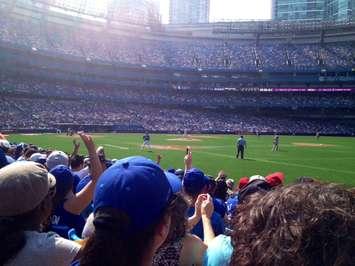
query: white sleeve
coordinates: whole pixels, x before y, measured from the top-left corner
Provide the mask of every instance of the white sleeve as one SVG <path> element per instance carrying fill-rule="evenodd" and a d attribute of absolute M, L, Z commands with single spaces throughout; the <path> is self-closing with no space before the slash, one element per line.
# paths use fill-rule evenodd
<path fill-rule="evenodd" d="M 81 247 L 79 244 L 73 241 L 65 239 L 55 234 L 54 234 L 50 237 L 52 237 L 54 241 L 50 241 L 54 244 L 53 248 L 48 256 L 50 260 L 50 264 L 48 265 L 70 265 L 78 253 Z"/>

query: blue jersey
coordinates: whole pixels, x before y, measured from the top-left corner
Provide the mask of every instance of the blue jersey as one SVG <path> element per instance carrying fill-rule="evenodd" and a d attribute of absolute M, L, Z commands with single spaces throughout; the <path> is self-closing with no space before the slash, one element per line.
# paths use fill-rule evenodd
<path fill-rule="evenodd" d="M 233 215 L 237 207 L 238 203 L 238 195 L 236 195 L 234 196 L 229 198 L 226 203 L 227 207 L 227 214 L 229 215 Z"/>
<path fill-rule="evenodd" d="M 76 186 L 75 193 L 77 193 L 81 191 L 91 180 L 91 178 L 92 180 L 91 175 L 89 175 L 85 176 L 83 179 L 82 178 Z"/>
<path fill-rule="evenodd" d="M 80 215 L 76 215 L 71 213 L 64 209 L 64 205 L 65 201 L 63 201 L 54 211 L 54 212 L 51 217 L 51 224 L 50 229 L 63 237 L 68 238 L 67 233 L 69 229 L 74 228 L 78 236 L 81 236 L 82 231 L 85 225 L 85 219 Z"/>
<path fill-rule="evenodd" d="M 215 211 L 212 215 L 211 220 L 213 230 L 216 236 L 224 233 L 224 229 L 225 227 L 224 222 L 221 216 Z M 191 231 L 192 234 L 194 234 L 199 237 L 203 240 L 204 238 L 203 227 L 202 220 L 200 220 L 194 227 Z M 195 209 L 194 207 L 190 207 L 188 211 L 188 217 L 190 217 L 194 215 Z"/>
<path fill-rule="evenodd" d="M 82 179 L 80 181 L 76 187 L 76 193 L 80 192 L 88 183 L 92 180 L 91 175 L 87 175 Z M 84 218 L 87 218 L 93 211 L 93 205 L 92 203 L 87 207 L 85 208 L 81 214 Z"/>
<path fill-rule="evenodd" d="M 227 207 L 225 203 L 221 199 L 213 198 L 214 210 L 223 218 L 225 215 L 227 211 Z"/>

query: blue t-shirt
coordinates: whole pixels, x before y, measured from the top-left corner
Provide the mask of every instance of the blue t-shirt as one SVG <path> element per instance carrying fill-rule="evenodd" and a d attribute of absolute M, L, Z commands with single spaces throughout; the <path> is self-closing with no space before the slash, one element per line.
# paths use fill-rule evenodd
<path fill-rule="evenodd" d="M 91 175 L 87 175 L 82 179 L 80 181 L 76 187 L 76 193 L 80 192 L 88 183 L 92 180 Z M 93 208 L 92 203 L 90 205 L 85 208 L 81 214 L 85 219 L 93 212 Z"/>
<path fill-rule="evenodd" d="M 91 178 L 92 180 L 91 175 L 88 175 L 86 176 L 80 180 L 76 186 L 75 193 L 77 193 L 81 191 L 91 180 Z"/>
<path fill-rule="evenodd" d="M 76 188 L 77 186 L 81 180 L 79 176 L 75 174 L 73 174 L 74 179 L 73 182 L 73 190 L 72 188 L 73 193 L 76 193 Z"/>
<path fill-rule="evenodd" d="M 225 227 L 224 222 L 221 216 L 215 211 L 214 211 L 211 217 L 211 222 L 213 230 L 216 236 L 224 233 L 224 229 Z M 204 238 L 203 227 L 202 220 L 200 220 L 194 227 L 191 231 L 192 234 L 194 234 L 199 237 L 203 240 Z M 190 207 L 188 210 L 188 217 L 190 217 L 194 215 L 195 209 L 194 207 Z"/>
<path fill-rule="evenodd" d="M 203 258 L 203 266 L 226 266 L 230 265 L 231 258 L 233 253 L 233 247 L 231 241 L 231 236 L 219 235 L 210 242 Z"/>
<path fill-rule="evenodd" d="M 9 164 L 6 157 L 5 153 L 0 147 L 0 168 L 1 168 Z"/>
<path fill-rule="evenodd" d="M 223 219 L 227 211 L 227 207 L 225 203 L 221 199 L 217 198 L 213 198 L 214 209 Z"/>
<path fill-rule="evenodd" d="M 234 196 L 229 198 L 226 202 L 227 210 L 227 214 L 229 215 L 233 215 L 237 207 L 239 201 L 238 200 L 238 195 L 236 195 Z"/>
<path fill-rule="evenodd" d="M 85 219 L 80 215 L 76 215 L 69 212 L 64 209 L 64 202 L 57 207 L 51 217 L 51 231 L 53 231 L 65 238 L 68 238 L 67 232 L 68 234 L 69 229 L 74 228 L 78 236 L 81 236 L 83 228 L 84 228 L 85 224 Z"/>

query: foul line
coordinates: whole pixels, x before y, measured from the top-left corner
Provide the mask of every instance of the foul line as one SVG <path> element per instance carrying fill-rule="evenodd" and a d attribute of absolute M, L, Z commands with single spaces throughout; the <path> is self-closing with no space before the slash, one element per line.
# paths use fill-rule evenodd
<path fill-rule="evenodd" d="M 128 147 L 124 147 L 115 145 L 107 144 L 102 144 L 105 146 L 111 147 L 123 150 L 128 150 L 129 148 Z"/>
<path fill-rule="evenodd" d="M 314 169 L 318 170 L 331 171 L 342 173 L 351 174 L 355 174 L 355 172 L 351 171 L 342 170 L 338 170 L 326 168 L 321 167 L 311 166 L 300 164 L 290 163 L 273 161 L 261 159 L 251 157 L 247 157 L 249 158 L 256 161 L 267 163 L 283 165 L 289 166 L 293 166 L 297 167 Z M 224 154 L 214 153 L 202 151 L 198 151 L 196 152 L 202 153 L 219 156 L 221 157 L 232 158 L 234 159 L 236 157 L 234 156 Z"/>

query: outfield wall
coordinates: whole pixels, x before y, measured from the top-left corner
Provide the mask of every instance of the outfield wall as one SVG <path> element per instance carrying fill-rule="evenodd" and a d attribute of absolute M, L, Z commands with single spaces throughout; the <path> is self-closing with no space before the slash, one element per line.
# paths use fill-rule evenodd
<path fill-rule="evenodd" d="M 131 129 L 127 127 L 126 129 L 123 128 L 115 130 L 111 129 L 117 125 L 107 126 L 101 125 L 97 125 L 97 128 L 93 125 L 71 125 L 71 129 L 75 131 L 80 131 L 96 133 L 143 133 L 147 131 L 143 128 L 141 129 Z M 33 133 L 37 134 L 46 133 L 56 133 L 59 128 L 63 134 L 67 131 L 68 127 L 58 127 L 56 128 L 40 128 L 36 129 L 32 128 L 20 128 L 8 130 L 3 130 L 2 131 L 0 127 L 0 132 L 6 134 L 29 134 Z M 224 134 L 231 135 L 229 134 L 252 135 L 256 134 L 253 132 L 238 132 L 215 130 L 206 130 L 204 131 L 188 131 L 188 134 Z M 178 132 L 174 131 L 162 131 L 156 130 L 154 131 L 149 131 L 149 133 L 162 134 L 184 134 L 183 130 Z M 279 135 L 298 136 L 315 136 L 315 134 L 303 133 L 295 134 L 291 134 L 287 132 L 277 132 Z M 354 137 L 355 134 L 350 135 L 342 134 L 331 134 L 321 133 L 321 136 L 329 136 L 350 137 Z M 274 135 L 276 132 L 268 132 L 260 132 L 260 135 Z M 124 125 L 119 125 L 121 127 Z"/>

